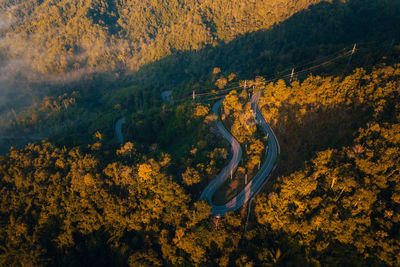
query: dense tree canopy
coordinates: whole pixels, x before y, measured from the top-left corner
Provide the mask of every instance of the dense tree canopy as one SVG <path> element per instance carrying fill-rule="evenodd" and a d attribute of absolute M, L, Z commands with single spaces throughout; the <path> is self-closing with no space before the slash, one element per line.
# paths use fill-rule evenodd
<path fill-rule="evenodd" d="M 275 181 L 256 199 L 255 214 L 244 236 L 243 219 L 239 215 L 229 214 L 223 219 L 210 218 L 211 209 L 206 203 L 196 201 L 201 190 L 223 165 L 227 157 L 226 147 L 215 148 L 216 141 L 209 129 L 213 124 L 208 105 L 197 103 L 185 103 L 156 115 L 165 117 L 160 129 L 167 132 L 172 123 L 180 137 L 187 139 L 182 143 L 171 138 L 157 140 L 160 148 L 142 149 L 138 143 L 128 142 L 118 148 L 108 145 L 100 132 L 94 133 L 94 143 L 86 147 L 60 148 L 49 142 L 30 144 L 22 149 L 13 149 L 0 159 L 1 208 L 0 212 L 1 264 L 6 265 L 33 263 L 39 265 L 97 264 L 116 265 L 230 265 L 309 264 L 344 264 L 399 265 L 399 225 L 400 193 L 398 184 L 400 171 L 399 104 L 400 65 L 382 65 L 369 72 L 359 68 L 346 77 L 328 77 L 310 76 L 303 82 L 295 81 L 287 85 L 283 80 L 268 85 L 262 78 L 246 82 L 256 90 L 261 90 L 265 93 L 261 100 L 262 112 L 276 131 L 282 150 Z M 250 118 L 247 90 L 243 90 L 240 94 L 233 90 L 224 101 L 224 122 L 243 144 L 249 144 L 244 168 L 253 169 L 255 161 L 259 161 L 264 144 L 247 125 Z M 173 156 L 166 154 L 164 150 L 171 150 Z"/>
<path fill-rule="evenodd" d="M 227 1 L 135 1 L 78 1 L 6 1 L 1 4 L 1 8 L 8 13 L 9 26 L 2 44 L 11 58 L 26 60 L 33 70 L 43 73 L 61 73 L 74 70 L 113 70 L 120 69 L 136 70 L 142 65 L 164 57 L 175 51 L 197 50 L 207 45 L 215 45 L 221 41 L 229 41 L 239 34 L 267 28 L 287 18 L 296 12 L 320 1 L 317 0 L 291 1 Z"/>
<path fill-rule="evenodd" d="M 265 115 L 275 126 L 282 148 L 282 154 L 279 173 L 284 175 L 278 178 L 274 191 L 259 197 L 255 208 L 257 220 L 261 229 L 284 233 L 295 246 L 306 250 L 309 262 L 352 264 L 358 261 L 374 265 L 381 264 L 394 266 L 400 264 L 399 221 L 398 185 L 400 172 L 399 127 L 400 112 L 399 97 L 400 65 L 382 66 L 369 73 L 362 69 L 357 69 L 353 74 L 343 78 L 334 78 L 310 77 L 301 83 L 295 81 L 290 86 L 281 81 L 265 86 L 263 103 Z M 339 256 L 340 251 L 346 251 L 344 258 Z M 313 160 L 304 162 L 311 154 Z"/>
<path fill-rule="evenodd" d="M 319 266 L 323 265 L 400 266 L 400 74 L 398 37 L 400 1 L 351 0 L 347 1 L 293 0 L 260 1 L 136 0 L 42 1 L 8 0 L 0 2 L 0 64 L 0 131 L 10 143 L 0 160 L 0 265 L 9 266 L 27 265 L 184 266 L 262 266 L 285 265 Z M 242 146 L 244 157 L 231 182 L 224 184 L 218 192 L 231 192 L 230 199 L 241 188 L 236 181 L 255 174 L 265 155 L 266 138 L 255 124 L 249 101 L 251 93 L 261 91 L 260 105 L 262 113 L 277 135 L 281 148 L 278 164 L 269 182 L 255 200 L 248 221 L 245 208 L 221 218 L 211 217 L 211 206 L 198 198 L 207 183 L 216 176 L 230 158 L 230 147 L 217 134 L 213 120 L 220 119 Z M 114 132 L 115 122 L 122 118 L 127 122 L 122 127 L 125 143 L 118 145 Z M 219 117 L 210 113 L 210 107 L 218 97 L 226 94 Z M 28 108 L 23 108 L 19 87 L 31 101 Z M 164 101 L 159 94 L 165 90 L 171 90 L 171 101 Z M 294 67 L 297 74 L 287 80 L 284 75 Z M 358 50 L 350 57 L 349 51 L 356 41 Z M 47 139 L 43 141 L 24 145 L 25 140 Z M 247 77 L 255 80 L 238 81 Z"/>
<path fill-rule="evenodd" d="M 133 165 L 125 165 L 120 162 L 114 162 L 104 166 L 92 155 L 83 153 L 78 149 L 59 149 L 48 143 L 44 142 L 36 145 L 32 144 L 19 151 L 13 150 L 7 156 L 0 159 L 1 187 L 1 244 L 1 265 L 28 264 L 41 265 L 45 263 L 54 264 L 93 263 L 119 265 L 128 263 L 132 265 L 143 264 L 158 265 L 169 262 L 173 264 L 193 263 L 198 264 L 212 259 L 212 255 L 229 255 L 230 251 L 225 251 L 224 242 L 233 242 L 237 244 L 239 235 L 231 230 L 237 228 L 237 223 L 225 225 L 226 229 L 217 229 L 208 223 L 211 208 L 202 201 L 191 204 L 190 196 L 185 193 L 183 188 L 161 171 L 169 161 L 158 162 L 152 159 Z"/>

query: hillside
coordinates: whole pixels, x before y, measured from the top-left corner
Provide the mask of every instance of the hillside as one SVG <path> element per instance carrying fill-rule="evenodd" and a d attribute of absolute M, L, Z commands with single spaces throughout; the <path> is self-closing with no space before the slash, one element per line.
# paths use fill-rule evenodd
<path fill-rule="evenodd" d="M 392 0 L 376 1 L 368 0 L 330 1 L 307 0 L 247 1 L 172 1 L 54 0 L 40 1 L 0 1 L 0 59 L 2 66 L 0 87 L 0 266 L 69 266 L 323 266 L 327 265 L 376 266 L 400 266 L 400 44 L 400 2 Z M 257 120 L 251 100 L 255 93 L 260 94 L 258 105 L 262 115 L 275 133 L 280 146 L 276 167 L 252 203 L 221 217 L 214 217 L 207 201 L 199 199 L 202 192 L 229 162 L 232 155 L 230 145 L 222 136 L 214 121 L 218 120 L 240 144 L 243 155 L 236 168 L 216 192 L 212 200 L 221 205 L 234 198 L 257 173 L 267 157 L 269 138 Z M 116 122 L 122 118 L 123 144 L 116 137 Z M 221 108 L 214 114 L 210 108 L 223 97 Z M 164 100 L 160 94 L 171 89 L 171 100 Z"/>
<path fill-rule="evenodd" d="M 137 84 L 141 86 L 177 88 L 187 85 L 203 86 L 212 68 L 218 67 L 228 74 L 234 72 L 246 78 L 252 78 L 256 75 L 275 75 L 290 66 L 296 66 L 325 56 L 356 43 L 372 43 L 383 47 L 391 45 L 399 37 L 399 5 L 397 1 L 389 0 L 384 1 L 360 0 L 327 2 L 314 0 L 294 1 L 276 1 L 87 1 L 2 1 L 1 6 L 0 51 L 2 66 L 7 73 L 1 77 L 3 92 L 8 86 L 9 101 L 29 93 L 28 97 L 40 98 L 49 94 L 60 94 L 60 86 L 64 91 L 80 88 L 79 84 L 67 85 L 72 81 L 84 80 L 85 88 L 92 87 L 91 91 L 108 87 L 107 79 L 114 86 Z M 376 54 L 371 54 L 368 64 L 374 63 Z M 53 89 L 52 81 L 62 82 Z M 358 62 L 361 68 L 365 62 Z"/>
<path fill-rule="evenodd" d="M 290 1 L 276 1 L 272 3 L 268 1 L 177 1 L 132 1 L 3 1 L 1 8 L 7 12 L 6 25 L 2 30 L 6 33 L 2 43 L 11 60 L 20 59 L 34 71 L 41 73 L 55 73 L 115 70 L 138 70 L 139 67 L 172 54 L 176 51 L 190 51 L 202 49 L 206 46 L 215 46 L 221 42 L 229 42 L 239 35 L 249 32 L 270 28 L 273 24 L 281 22 L 297 12 L 319 2 L 318 0 Z"/>
<path fill-rule="evenodd" d="M 282 145 L 282 158 L 279 164 L 282 174 L 270 189 L 268 196 L 264 194 L 257 198 L 252 229 L 242 238 L 243 225 L 239 215 L 230 214 L 220 222 L 209 220 L 210 208 L 203 202 L 197 202 L 192 185 L 211 176 L 216 153 L 209 154 L 203 163 L 200 154 L 212 140 L 202 136 L 184 161 L 176 165 L 177 158 L 162 153 L 149 159 L 127 143 L 111 155 L 113 149 L 104 148 L 101 138 L 86 149 L 60 149 L 47 142 L 28 146 L 21 150 L 13 150 L 5 157 L 1 158 L 2 216 L 2 263 L 8 265 L 16 262 L 42 264 L 46 263 L 66 265 L 67 263 L 117 265 L 123 264 L 168 265 L 215 263 L 228 265 L 280 263 L 286 265 L 299 264 L 316 264 L 349 263 L 397 265 L 400 246 L 398 237 L 399 185 L 399 85 L 400 69 L 398 65 L 379 67 L 368 73 L 361 69 L 346 77 L 310 77 L 302 83 L 297 82 L 287 85 L 281 80 L 274 84 L 259 84 L 260 89 L 264 90 L 264 112 L 273 124 Z M 182 163 L 190 167 L 183 175 L 183 183 L 173 175 Z M 340 87 L 340 94 L 328 97 Z M 194 175 L 200 175 L 198 179 L 187 180 Z M 200 172 L 202 164 L 208 174 Z M 332 116 L 330 110 L 342 116 Z M 342 126 L 341 131 L 331 131 Z M 321 141 L 319 136 L 325 136 L 325 141 Z M 296 149 L 296 144 L 305 148 Z"/>

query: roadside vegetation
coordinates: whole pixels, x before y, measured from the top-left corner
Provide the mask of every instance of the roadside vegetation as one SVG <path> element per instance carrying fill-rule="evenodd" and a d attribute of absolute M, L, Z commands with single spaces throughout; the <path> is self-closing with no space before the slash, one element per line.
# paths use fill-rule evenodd
<path fill-rule="evenodd" d="M 250 99 L 253 92 L 250 87 L 250 90 L 243 89 L 240 94 L 236 90 L 230 91 L 224 100 L 221 109 L 221 118 L 227 129 L 238 141 L 242 148 L 242 158 L 236 170 L 232 170 L 232 177 L 226 180 L 214 194 L 213 201 L 214 205 L 223 205 L 236 196 L 252 179 L 262 164 L 265 157 L 267 138 L 255 122 L 253 113 L 250 108 Z M 253 82 L 246 81 L 251 87 Z M 244 86 L 244 82 L 240 83 Z"/>
<path fill-rule="evenodd" d="M 164 153 L 142 152 L 127 143 L 114 151 L 104 146 L 101 135 L 97 135 L 87 148 L 59 148 L 48 142 L 29 145 L 19 150 L 14 149 L 0 159 L 1 187 L 1 243 L 6 244 L 2 249 L 2 264 L 8 265 L 18 262 L 45 264 L 86 263 L 172 265 L 214 262 L 221 265 L 262 264 L 277 262 L 282 264 L 313 263 L 329 264 L 334 262 L 397 265 L 400 246 L 398 242 L 399 186 L 399 91 L 400 65 L 378 66 L 370 73 L 360 69 L 345 77 L 310 77 L 302 82 L 266 84 L 259 84 L 265 91 L 261 103 L 264 115 L 275 129 L 282 148 L 279 175 L 271 191 L 256 198 L 255 211 L 249 231 L 242 237 L 243 226 L 241 217 L 232 213 L 222 220 L 210 220 L 211 209 L 206 203 L 197 201 L 195 185 L 215 175 L 224 162 L 226 147 L 215 148 L 211 154 L 205 152 L 208 146 L 186 146 L 187 156 L 177 158 Z M 184 124 L 185 128 L 195 132 L 209 129 L 207 105 L 189 104 L 200 119 L 193 129 Z M 326 123 L 341 125 L 343 120 L 349 121 L 349 128 L 339 130 L 326 140 L 337 140 L 338 144 L 325 142 L 319 136 L 330 135 Z M 296 137 L 305 138 L 295 143 L 316 142 L 301 149 L 291 150 Z M 343 115 L 320 119 L 326 113 L 322 111 L 333 108 Z M 183 164 L 180 175 L 176 176 L 176 167 Z M 181 114 L 186 104 L 174 111 Z M 213 164 L 218 154 L 221 165 Z M 333 253 L 346 250 L 343 257 Z M 287 165 L 296 157 L 297 165 Z M 168 119 L 178 125 L 172 114 Z M 210 167 L 215 173 L 205 174 Z M 197 164 L 204 164 L 203 172 Z M 336 255 L 333 259 L 323 255 Z M 238 247 L 241 238 L 244 246 Z"/>
<path fill-rule="evenodd" d="M 396 0 L 375 1 L 371 0 L 321 1 L 317 0 L 275 1 L 175 1 L 51 0 L 45 1 L 7 0 L 0 3 L 0 180 L 0 266 L 7 266 L 288 266 L 400 266 L 400 45 L 400 2 Z M 216 176 L 229 160 L 230 147 L 217 133 L 210 109 L 217 98 L 226 95 L 221 112 L 221 120 L 242 145 L 244 158 L 236 173 L 218 191 L 216 202 L 222 203 L 231 198 L 242 188 L 245 174 L 251 179 L 263 162 L 266 140 L 261 130 L 257 128 L 249 108 L 250 88 L 264 92 L 259 103 L 262 113 L 275 132 L 281 147 L 279 163 L 269 182 L 254 200 L 245 233 L 246 210 L 231 212 L 222 218 L 211 217 L 211 206 L 198 198 L 207 183 Z M 122 127 L 125 143 L 119 145 L 114 132 L 115 122 L 122 117 L 127 118 Z M 172 89 L 172 103 L 162 100 L 161 93 Z"/>

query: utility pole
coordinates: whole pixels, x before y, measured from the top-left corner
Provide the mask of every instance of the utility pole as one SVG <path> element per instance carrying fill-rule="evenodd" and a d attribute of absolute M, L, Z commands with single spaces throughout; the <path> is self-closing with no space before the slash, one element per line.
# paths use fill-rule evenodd
<path fill-rule="evenodd" d="M 214 217 L 216 219 L 214 220 L 217 230 L 219 226 L 219 221 L 221 217 L 222 216 L 218 215 Z"/>
<path fill-rule="evenodd" d="M 352 55 L 355 53 L 356 49 L 356 44 L 354 44 L 352 51 Z"/>
<path fill-rule="evenodd" d="M 16 121 L 17 121 L 17 115 L 14 109 L 12 108 L 11 107 L 11 112 L 12 112 L 14 116 Z"/>
<path fill-rule="evenodd" d="M 195 90 L 193 90 L 193 92 L 192 97 L 194 101 L 196 96 L 195 94 Z"/>
<path fill-rule="evenodd" d="M 292 68 L 292 70 L 290 78 L 290 84 L 292 82 L 294 74 L 294 68 Z"/>
<path fill-rule="evenodd" d="M 356 44 L 354 44 L 353 49 L 352 49 L 350 57 L 347 65 L 349 65 L 352 59 L 352 57 L 356 50 Z"/>

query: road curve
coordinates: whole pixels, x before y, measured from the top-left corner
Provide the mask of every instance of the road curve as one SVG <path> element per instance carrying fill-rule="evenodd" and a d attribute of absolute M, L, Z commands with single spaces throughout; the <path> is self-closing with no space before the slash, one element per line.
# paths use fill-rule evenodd
<path fill-rule="evenodd" d="M 201 195 L 201 199 L 207 198 L 208 202 L 212 207 L 212 214 L 215 216 L 219 215 L 224 216 L 229 211 L 237 210 L 258 193 L 264 183 L 268 180 L 269 174 L 273 171 L 277 157 L 280 152 L 279 144 L 274 133 L 262 115 L 257 104 L 261 93 L 259 92 L 253 94 L 251 101 L 251 105 L 256 114 L 255 118 L 258 124 L 260 124 L 264 132 L 268 137 L 267 157 L 259 171 L 254 177 L 238 195 L 224 205 L 217 206 L 212 203 L 212 196 L 216 190 L 229 176 L 230 165 L 234 159 L 232 159 L 229 165 L 224 168 L 221 172 L 206 188 Z M 227 140 L 227 131 L 219 120 L 216 125 L 221 124 L 222 127 L 218 127 L 218 128 Z M 222 99 L 213 106 L 213 111 L 214 113 L 218 112 L 218 107 L 222 104 Z M 233 137 L 230 138 L 237 142 Z M 218 106 L 215 110 L 216 104 Z M 236 169 L 237 163 L 235 167 Z"/>
<path fill-rule="evenodd" d="M 242 157 L 242 151 L 241 147 L 239 143 L 228 131 L 223 125 L 220 120 L 216 120 L 216 125 L 219 131 L 226 140 L 230 143 L 232 150 L 232 158 L 227 166 L 225 166 L 223 170 L 219 173 L 217 177 L 211 181 L 203 191 L 201 195 L 200 199 L 207 199 L 209 203 L 212 203 L 212 197 L 217 189 L 221 186 L 226 179 L 230 176 L 231 172 L 233 173 L 238 165 Z M 219 117 L 218 111 L 224 99 L 222 99 L 213 105 L 212 109 L 213 113 Z"/>
<path fill-rule="evenodd" d="M 123 125 L 126 121 L 126 119 L 124 118 L 122 118 L 118 120 L 115 125 L 115 132 L 119 143 L 122 144 L 123 142 L 122 127 L 122 123 Z"/>

